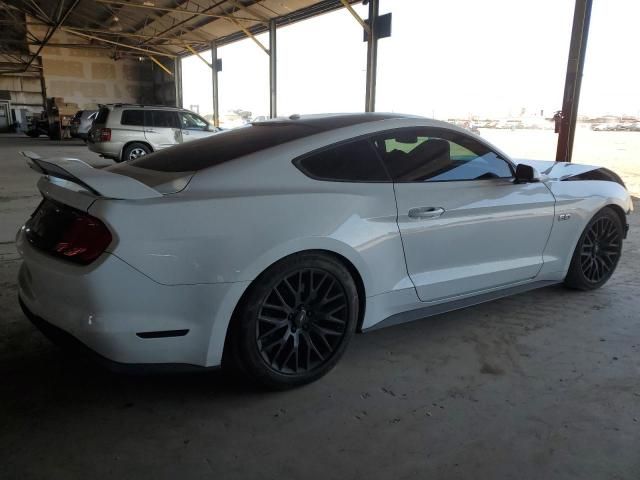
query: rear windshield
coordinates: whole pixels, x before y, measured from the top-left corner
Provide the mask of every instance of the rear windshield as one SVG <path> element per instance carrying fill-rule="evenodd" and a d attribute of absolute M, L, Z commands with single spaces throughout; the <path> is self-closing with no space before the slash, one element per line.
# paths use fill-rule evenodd
<path fill-rule="evenodd" d="M 99 111 L 94 121 L 94 122 L 98 124 L 102 124 L 106 123 L 109 113 L 109 109 L 106 107 L 102 107 Z"/>
<path fill-rule="evenodd" d="M 322 130 L 311 126 L 302 124 L 285 123 L 279 124 L 272 122 L 260 125 L 256 124 L 218 133 L 204 139 L 183 144 L 132 160 L 128 164 L 140 168 L 168 172 L 192 172 L 215 166 L 255 152 L 318 133 Z"/>

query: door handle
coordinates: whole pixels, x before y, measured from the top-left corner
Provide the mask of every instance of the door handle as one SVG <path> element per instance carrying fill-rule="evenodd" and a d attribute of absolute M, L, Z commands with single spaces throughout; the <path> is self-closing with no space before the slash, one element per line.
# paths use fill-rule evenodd
<path fill-rule="evenodd" d="M 184 135 L 189 135 L 189 132 L 185 130 L 183 130 L 182 133 Z"/>
<path fill-rule="evenodd" d="M 436 218 L 441 216 L 445 211 L 442 207 L 417 207 L 409 209 L 408 215 L 410 218 L 423 219 Z"/>
<path fill-rule="evenodd" d="M 148 129 L 144 131 L 146 132 L 144 133 L 156 133 L 155 130 L 150 129 Z"/>

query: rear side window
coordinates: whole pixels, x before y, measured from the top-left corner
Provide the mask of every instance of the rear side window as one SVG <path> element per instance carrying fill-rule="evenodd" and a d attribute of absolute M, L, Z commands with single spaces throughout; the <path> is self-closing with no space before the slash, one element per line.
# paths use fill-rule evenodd
<path fill-rule="evenodd" d="M 102 107 L 99 111 L 94 121 L 95 123 L 100 124 L 105 124 L 107 121 L 109 114 L 110 110 L 106 107 Z"/>
<path fill-rule="evenodd" d="M 177 112 L 173 111 L 157 110 L 145 110 L 145 124 L 147 127 L 170 128 L 180 128 Z"/>
<path fill-rule="evenodd" d="M 265 122 L 222 132 L 200 140 L 193 141 L 155 152 L 127 163 L 136 167 L 165 172 L 181 172 L 196 171 L 214 166 L 272 147 L 291 141 L 318 133 L 318 129 L 307 125 L 287 123 L 283 124 L 269 123 Z"/>
<path fill-rule="evenodd" d="M 144 110 L 123 110 L 121 117 L 121 124 L 124 125 L 140 126 L 144 126 Z"/>
<path fill-rule="evenodd" d="M 389 179 L 377 154 L 369 140 L 364 139 L 330 147 L 301 158 L 294 160 L 294 164 L 306 175 L 317 180 L 351 182 L 387 182 Z"/>

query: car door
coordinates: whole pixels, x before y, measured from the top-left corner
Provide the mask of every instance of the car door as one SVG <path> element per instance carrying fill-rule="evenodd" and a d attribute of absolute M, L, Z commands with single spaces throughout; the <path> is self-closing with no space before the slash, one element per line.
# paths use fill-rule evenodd
<path fill-rule="evenodd" d="M 180 121 L 182 133 L 183 142 L 204 138 L 216 133 L 206 120 L 191 112 L 179 112 Z"/>
<path fill-rule="evenodd" d="M 543 252 L 552 227 L 554 214 L 554 197 L 543 183 L 514 184 L 512 165 L 485 144 L 465 134 L 444 128 L 397 129 L 373 140 L 394 182 L 398 212 L 398 220 L 408 271 L 421 301 L 431 302 L 528 281 L 536 276 L 543 264 Z"/>
<path fill-rule="evenodd" d="M 178 113 L 172 110 L 145 110 L 145 124 L 144 133 L 145 137 L 154 150 L 158 150 L 182 143 L 182 135 Z"/>

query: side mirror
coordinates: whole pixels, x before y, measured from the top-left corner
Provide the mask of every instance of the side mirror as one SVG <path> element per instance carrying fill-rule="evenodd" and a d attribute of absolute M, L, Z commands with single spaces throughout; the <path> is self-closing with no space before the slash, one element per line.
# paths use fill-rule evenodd
<path fill-rule="evenodd" d="M 518 164 L 516 168 L 515 177 L 514 183 L 519 184 L 540 182 L 540 175 L 538 171 L 533 167 L 529 165 L 523 164 Z"/>

